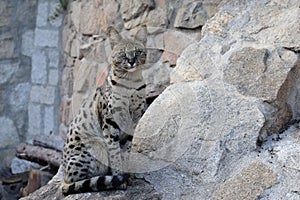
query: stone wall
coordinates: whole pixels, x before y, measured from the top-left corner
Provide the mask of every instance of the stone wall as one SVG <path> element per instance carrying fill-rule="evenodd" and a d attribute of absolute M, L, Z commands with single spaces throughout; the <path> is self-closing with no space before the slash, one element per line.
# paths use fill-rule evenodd
<path fill-rule="evenodd" d="M 110 53 L 110 47 L 106 33 L 108 26 L 113 26 L 120 32 L 125 35 L 129 36 L 133 35 L 142 24 L 146 24 L 148 31 L 148 39 L 147 46 L 148 52 L 147 61 L 149 69 L 145 70 L 144 73 L 148 83 L 147 90 L 149 101 L 154 97 L 161 93 L 170 83 L 170 73 L 176 64 L 176 60 L 184 49 L 189 45 L 199 40 L 201 28 L 204 24 L 206 20 L 213 16 L 216 11 L 220 0 L 208 0 L 195 2 L 188 0 L 181 1 L 163 0 L 143 0 L 139 1 L 133 0 L 124 1 L 118 0 L 109 1 L 95 0 L 82 0 L 80 1 L 70 1 L 68 8 L 63 31 L 63 45 L 65 67 L 63 71 L 62 86 L 62 102 L 61 106 L 62 114 L 61 133 L 64 134 L 69 123 L 73 116 L 78 110 L 83 100 L 95 87 L 97 75 L 100 76 L 108 67 L 108 57 Z"/>
<path fill-rule="evenodd" d="M 148 59 L 153 71 L 149 69 L 148 80 L 152 85 L 148 91 L 161 92 L 158 88 L 171 84 L 154 100 L 138 123 L 133 139 L 129 169 L 136 173 L 141 185 L 134 183 L 125 191 L 116 191 L 70 195 L 64 199 L 162 199 L 166 200 L 189 199 L 251 200 L 290 199 L 300 199 L 300 164 L 300 126 L 299 122 L 300 110 L 300 59 L 300 4 L 299 0 L 263 0 L 241 1 L 223 0 L 218 7 L 208 7 L 213 3 L 194 1 L 143 0 L 113 1 L 81 1 L 71 2 L 64 32 L 64 47 L 67 64 L 64 73 L 64 95 L 69 102 L 73 102 L 74 110 L 78 109 L 79 103 L 90 88 L 95 87 L 96 71 L 106 70 L 107 64 L 106 56 L 110 53 L 105 34 L 106 26 L 112 24 L 120 30 L 132 32 L 142 23 L 147 23 L 150 55 Z M 58 173 L 53 181 L 25 199 L 54 199 L 63 174 Z M 207 20 L 201 31 L 196 24 L 207 10 L 218 10 L 213 17 Z M 185 49 L 181 44 L 190 43 Z M 168 81 L 160 83 L 166 76 Z M 176 60 L 176 67 L 171 68 Z"/>
<path fill-rule="evenodd" d="M 0 165 L 9 166 L 11 158 L 15 155 L 15 146 L 21 142 L 31 141 L 34 135 L 39 134 L 48 134 L 51 132 L 58 133 L 59 111 L 59 104 L 60 100 L 59 96 L 60 72 L 59 65 L 60 29 L 62 17 L 50 22 L 48 20 L 49 13 L 54 9 L 56 2 L 51 2 L 44 0 L 31 0 L 19 1 L 1 0 L 0 3 L 0 122 L 1 126 L 0 131 Z"/>
<path fill-rule="evenodd" d="M 49 16 L 51 16 L 57 5 L 56 1 L 39 0 L 38 3 L 36 23 L 36 27 L 34 31 L 34 36 L 32 52 L 31 87 L 29 104 L 28 107 L 28 134 L 26 138 L 27 141 L 32 140 L 33 136 L 39 134 L 47 134 L 51 133 L 58 134 L 59 118 L 60 91 L 61 75 L 60 61 L 61 37 L 60 39 L 61 34 L 62 16 L 58 16 L 55 20 L 49 20 Z"/>

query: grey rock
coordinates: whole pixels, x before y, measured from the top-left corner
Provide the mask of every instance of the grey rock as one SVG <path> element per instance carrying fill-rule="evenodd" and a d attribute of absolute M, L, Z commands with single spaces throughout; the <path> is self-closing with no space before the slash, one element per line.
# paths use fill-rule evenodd
<path fill-rule="evenodd" d="M 58 47 L 59 37 L 59 31 L 54 29 L 55 30 L 41 29 L 37 29 L 36 28 L 35 33 L 34 45 L 38 47 Z"/>
<path fill-rule="evenodd" d="M 1 124 L 0 128 L 1 138 L 0 145 L 0 149 L 16 147 L 15 146 L 20 142 L 19 138 L 18 133 L 13 121 L 10 119 L 6 117 L 0 117 L 0 124 Z"/>
<path fill-rule="evenodd" d="M 175 19 L 174 26 L 178 28 L 189 28 L 191 29 L 203 26 L 208 18 L 207 14 L 203 7 L 203 3 L 201 2 L 192 2 L 184 5 L 179 9 Z"/>
<path fill-rule="evenodd" d="M 47 26 L 48 22 L 49 12 L 48 14 L 49 3 L 45 1 L 44 2 L 40 2 L 38 5 L 37 17 L 36 22 L 37 27 L 43 27 Z"/>
<path fill-rule="evenodd" d="M 59 70 L 57 69 L 49 69 L 48 77 L 48 81 L 49 85 L 53 86 L 57 86 L 59 82 Z"/>
<path fill-rule="evenodd" d="M 45 86 L 33 85 L 31 89 L 30 96 L 30 101 L 33 102 L 38 103 L 51 105 L 54 103 L 55 97 L 55 92 L 56 88 L 51 86 Z"/>
<path fill-rule="evenodd" d="M 124 21 L 128 21 L 132 19 L 136 18 L 143 13 L 147 9 L 153 9 L 155 5 L 153 0 L 130 0 L 126 1 L 122 1 L 121 5 L 121 9 L 122 17 Z"/>
<path fill-rule="evenodd" d="M 280 48 L 272 49 L 245 47 L 231 54 L 229 58 L 229 63 L 224 69 L 224 81 L 236 87 L 239 92 L 245 96 L 251 96 L 259 98 L 265 101 L 274 101 L 277 97 L 279 90 L 281 86 L 287 78 L 288 74 L 291 70 L 296 64 L 297 59 L 297 55 L 290 51 Z"/>
<path fill-rule="evenodd" d="M 9 25 L 10 21 L 11 21 L 10 14 L 11 13 L 10 8 L 8 1 L 1 1 L 0 4 L 0 27 L 6 26 Z"/>
<path fill-rule="evenodd" d="M 42 121 L 41 106 L 37 104 L 31 103 L 29 103 L 28 108 L 28 132 L 26 136 L 26 141 L 32 141 L 34 135 L 39 135 L 42 131 Z"/>
<path fill-rule="evenodd" d="M 161 54 L 147 58 L 154 62 L 153 69 L 146 69 L 145 74 L 155 89 L 171 80 L 172 85 L 166 88 L 162 94 L 152 103 L 137 126 L 133 144 L 129 170 L 136 172 L 162 194 L 164 199 L 203 199 L 224 198 L 241 199 L 245 198 L 260 199 L 282 199 L 297 198 L 299 187 L 299 133 L 295 132 L 276 142 L 279 138 L 270 141 L 271 145 L 264 147 L 269 135 L 282 132 L 287 124 L 300 116 L 299 61 L 299 1 L 295 0 L 232 1 L 225 0 L 217 7 L 220 1 L 184 1 L 155 1 L 155 10 L 150 1 L 135 1 L 121 1 L 121 7 L 115 6 L 120 9 L 124 24 L 120 23 L 118 15 L 115 26 L 122 30 L 133 28 L 141 24 L 152 26 L 148 30 L 149 38 L 148 47 L 156 50 L 152 52 L 165 51 Z M 66 31 L 69 41 L 65 48 L 67 54 L 78 58 L 79 39 L 78 34 L 91 39 L 90 35 L 99 33 L 99 16 L 105 16 L 99 11 L 105 3 L 83 5 L 74 1 L 71 17 L 75 25 L 75 29 L 80 32 Z M 75 91 L 72 97 L 74 110 L 78 108 L 82 99 L 94 81 L 94 65 L 85 60 L 87 54 L 82 54 L 83 59 L 74 63 Z M 181 28 L 189 29 L 203 26 L 201 39 L 196 35 L 198 30 L 166 30 L 173 24 Z M 92 194 L 88 193 L 71 196 L 66 198 L 101 198 L 98 193 Z M 98 15 L 86 27 L 84 22 L 94 15 Z M 111 193 L 109 198 L 124 198 Z M 73 66 L 73 59 L 68 57 L 69 66 Z M 201 10 L 194 16 L 192 11 L 197 11 L 197 4 Z M 90 16 L 82 20 L 76 15 Z M 72 78 L 66 79 L 71 83 L 62 85 L 73 85 Z M 177 60 L 176 68 L 169 68 L 169 63 L 174 66 Z M 104 20 L 100 24 L 106 24 L 110 21 Z M 70 93 L 64 91 L 67 97 L 71 97 Z M 73 50 L 69 51 L 73 40 Z M 262 142 L 262 148 L 256 141 Z M 178 13 L 180 5 L 184 5 Z M 105 49 L 105 53 L 109 54 L 109 50 Z M 74 74 L 69 70 L 70 77 Z M 93 40 L 99 36 L 93 36 Z M 179 44 L 183 39 L 183 45 Z M 171 71 L 170 80 L 168 75 Z"/>
<path fill-rule="evenodd" d="M 34 32 L 31 30 L 29 30 L 25 32 L 22 36 L 22 54 L 28 56 L 30 56 L 31 58 L 33 51 L 34 47 L 33 42 L 34 44 Z"/>
<path fill-rule="evenodd" d="M 45 106 L 44 119 L 44 133 L 45 135 L 49 135 L 49 133 L 53 133 L 54 129 L 54 107 L 52 106 L 47 106 L 46 108 Z"/>
<path fill-rule="evenodd" d="M 276 183 L 278 178 L 276 173 L 271 169 L 267 166 L 259 162 L 253 162 L 248 165 L 241 170 L 237 175 L 229 179 L 222 184 L 214 193 L 214 199 L 230 200 L 235 199 L 243 199 L 248 200 L 257 199 L 261 195 L 263 191 L 272 186 Z"/>
<path fill-rule="evenodd" d="M 14 55 L 16 44 L 15 44 L 12 36 L 11 35 L 7 35 L 3 37 L 3 35 L 1 35 L 0 40 L 0 57 L 3 58 L 10 58 L 14 57 Z"/>
<path fill-rule="evenodd" d="M 62 25 L 63 17 L 64 13 L 63 15 L 63 11 L 61 14 L 54 19 L 49 20 L 49 24 L 50 23 L 53 27 L 58 28 Z M 49 19 L 49 16 L 53 14 L 58 5 L 59 2 L 54 1 L 50 1 L 52 2 L 49 2 L 50 6 L 49 10 L 48 19 Z"/>
<path fill-rule="evenodd" d="M 300 39 L 299 25 L 298 21 L 300 17 L 299 12 L 299 1 L 295 0 L 292 0 L 288 2 L 282 0 L 280 5 L 275 2 L 277 1 L 253 1 L 249 2 L 239 1 L 241 2 L 234 1 L 230 2 L 230 1 L 223 2 L 219 12 L 213 19 L 209 20 L 203 28 L 202 35 L 210 34 L 224 36 L 226 35 L 220 33 L 226 33 L 228 39 L 244 40 L 248 42 L 255 41 L 260 44 L 269 44 L 288 48 L 295 51 L 299 50 Z"/>
<path fill-rule="evenodd" d="M 9 103 L 11 106 L 12 111 L 17 112 L 22 111 L 20 110 L 25 110 L 27 109 L 27 105 L 29 101 L 29 96 L 31 87 L 29 83 L 23 83 L 19 84 L 15 87 L 10 95 L 9 99 Z"/>
<path fill-rule="evenodd" d="M 47 60 L 46 55 L 44 51 L 36 50 L 35 50 L 32 57 L 32 64 L 31 75 L 31 79 L 32 83 L 42 84 L 46 84 L 47 82 Z"/>
<path fill-rule="evenodd" d="M 265 35 L 268 40 L 258 42 L 255 38 L 258 33 L 249 31 L 250 24 L 253 29 L 259 29 L 264 27 L 262 23 L 252 23 L 252 19 L 259 21 L 253 14 L 257 12 L 255 5 L 249 2 L 239 6 L 244 5 L 243 9 L 248 9 L 248 12 L 241 13 L 236 11 L 228 12 L 230 7 L 223 6 L 216 16 L 203 27 L 203 37 L 199 43 L 189 46 L 182 54 L 178 61 L 177 66 L 171 76 L 171 82 L 211 79 L 223 82 L 231 90 L 233 85 L 242 95 L 256 97 L 268 103 L 262 104 L 260 108 L 263 112 L 266 118 L 266 124 L 260 132 L 259 142 L 263 141 L 269 134 L 281 132 L 284 128 L 284 124 L 300 113 L 296 104 L 298 97 L 296 94 L 298 90 L 296 86 L 299 80 L 297 60 L 297 55 L 292 51 L 287 50 L 286 48 L 274 46 L 275 42 L 273 38 Z M 279 30 L 280 24 L 269 30 L 277 34 L 281 33 L 283 38 L 285 33 Z M 264 12 L 269 13 L 269 8 L 277 9 L 273 3 L 258 15 L 260 15 Z M 285 13 L 285 10 L 280 10 L 281 14 Z M 249 18 L 250 14 L 253 17 Z M 296 15 L 296 12 L 292 14 Z"/>
<path fill-rule="evenodd" d="M 60 67 L 59 66 L 60 58 L 60 54 L 58 50 L 48 49 L 48 54 L 47 54 L 49 61 L 49 67 L 56 68 Z"/>
<path fill-rule="evenodd" d="M 19 69 L 20 65 L 19 67 L 20 63 L 18 62 L 16 63 L 0 63 L 0 84 L 8 83 L 12 81 L 14 76 Z"/>
<path fill-rule="evenodd" d="M 131 29 L 137 27 L 138 25 L 147 23 L 152 26 L 154 27 L 158 27 L 161 25 L 166 25 L 166 20 L 160 15 L 163 15 L 163 10 L 159 10 L 158 12 L 154 10 L 151 12 L 155 7 L 155 2 L 152 0 L 129 0 L 127 1 L 121 1 L 121 14 L 122 18 L 124 21 L 124 25 L 126 29 Z"/>
<path fill-rule="evenodd" d="M 163 173 L 155 172 L 145 176 L 155 187 L 159 191 L 163 192 L 165 199 L 179 199 L 181 194 L 187 195 L 192 182 L 198 182 L 199 186 L 193 185 L 193 195 L 197 191 L 204 191 L 203 196 L 210 196 L 204 185 L 219 181 L 221 177 L 225 178 L 226 174 L 222 168 L 225 163 L 234 163 L 238 158 L 251 152 L 256 149 L 256 141 L 259 131 L 262 127 L 264 122 L 263 116 L 257 107 L 256 102 L 250 99 L 246 99 L 235 93 L 231 93 L 225 90 L 222 85 L 213 82 L 205 83 L 198 81 L 187 83 L 179 83 L 169 86 L 150 106 L 138 124 L 133 142 L 131 162 L 133 166 L 129 167 L 136 172 L 151 172 L 166 167 Z M 180 177 L 186 177 L 183 182 Z M 174 198 L 174 193 L 178 194 Z M 169 191 L 167 194 L 163 191 Z M 159 175 L 159 179 L 155 178 Z M 168 184 L 172 180 L 172 184 Z M 167 180 L 163 182 L 160 180 Z"/>
<path fill-rule="evenodd" d="M 299 134 L 299 128 L 293 126 L 278 137 L 274 136 L 269 137 L 267 142 L 263 146 L 260 153 L 257 152 L 252 155 L 252 160 L 256 160 L 265 164 L 273 170 L 278 175 L 278 179 L 276 184 L 266 190 L 260 195 L 259 199 L 263 200 L 274 199 L 299 199 L 298 191 L 300 182 L 299 165 L 299 158 L 300 144 L 298 140 L 294 136 Z M 249 160 L 249 157 L 244 159 L 245 160 Z"/>
<path fill-rule="evenodd" d="M 11 166 L 11 170 L 12 174 L 16 174 L 26 172 L 28 172 L 32 166 L 34 168 L 39 168 L 39 165 L 37 163 L 31 162 L 27 160 L 20 159 L 16 157 L 12 159 Z"/>
<path fill-rule="evenodd" d="M 288 29 L 283 28 L 284 23 L 278 24 L 278 16 L 285 15 L 291 16 L 295 19 L 299 19 L 299 9 L 292 3 L 282 7 L 272 1 L 236 2 L 236 7 L 227 5 L 233 3 L 229 1 L 224 3 L 217 14 L 207 22 L 203 29 L 203 35 L 199 43 L 192 44 L 184 50 L 171 74 L 171 85 L 151 104 L 137 126 L 133 143 L 132 165 L 131 169 L 137 172 L 146 172 L 145 177 L 157 190 L 163 193 L 165 199 L 210 199 L 215 198 L 234 199 L 255 198 L 276 199 L 277 194 L 283 199 L 293 194 L 296 189 L 288 189 L 297 187 L 299 178 L 290 181 L 288 177 L 298 177 L 295 170 L 299 168 L 297 154 L 299 150 L 298 144 L 293 141 L 285 148 L 285 143 L 279 143 L 280 153 L 268 154 L 269 149 L 261 149 L 261 155 L 256 151 L 259 147 L 257 141 L 264 142 L 272 134 L 277 134 L 283 130 L 286 124 L 295 117 L 299 116 L 299 109 L 296 104 L 299 100 L 299 60 L 297 53 L 298 43 L 289 42 L 299 39 L 299 24 L 292 20 L 295 27 Z M 291 29 L 293 37 L 281 43 L 279 38 L 288 36 Z M 264 32 L 265 24 L 269 23 L 271 18 L 271 24 L 276 24 Z M 291 172 L 285 173 L 287 164 Z M 276 40 L 271 34 L 278 35 Z M 261 22 L 259 17 L 265 16 Z M 279 158 L 274 160 L 274 154 Z M 272 8 L 276 13 L 271 12 Z"/>
<path fill-rule="evenodd" d="M 170 75 L 169 75 L 171 70 L 170 65 L 167 63 L 163 63 L 157 62 L 159 63 L 150 64 L 148 68 L 143 71 L 143 77 L 145 77 L 145 81 L 147 85 L 146 90 L 146 94 L 151 97 L 152 96 L 158 96 L 170 83 Z"/>
<path fill-rule="evenodd" d="M 134 200 L 157 200 L 162 199 L 162 195 L 153 189 L 151 185 L 147 183 L 143 180 L 133 180 L 132 186 L 128 186 L 126 190 L 107 191 L 99 192 L 88 193 L 74 194 L 63 197 L 60 191 L 60 183 L 58 180 L 57 182 L 51 181 L 50 183 L 31 194 L 27 197 L 21 198 L 23 200 L 36 200 L 43 199 L 47 200 L 60 199 L 71 200 L 75 199 L 108 200 L 125 200 L 129 199 Z"/>

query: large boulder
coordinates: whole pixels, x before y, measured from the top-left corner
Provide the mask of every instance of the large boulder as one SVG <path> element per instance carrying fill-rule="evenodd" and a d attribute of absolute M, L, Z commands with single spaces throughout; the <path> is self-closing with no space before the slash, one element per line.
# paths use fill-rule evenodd
<path fill-rule="evenodd" d="M 184 5 L 178 13 L 168 14 L 172 22 L 178 30 L 161 33 L 162 29 L 156 27 L 166 27 L 165 11 L 174 9 L 171 7 L 180 1 L 144 1 L 122 1 L 120 8 L 125 28 L 130 29 L 144 23 L 153 24 L 148 32 L 155 35 L 151 37 L 155 43 L 153 52 L 162 53 L 161 58 L 166 65 L 154 65 L 153 70 L 146 70 L 145 74 L 150 76 L 149 81 L 159 85 L 171 82 L 171 86 L 167 87 L 149 107 L 137 126 L 133 141 L 132 152 L 129 162 L 130 166 L 128 170 L 139 177 L 127 191 L 118 191 L 70 195 L 65 199 L 161 199 L 237 199 L 299 199 L 300 170 L 300 130 L 296 124 L 291 127 L 291 123 L 296 121 L 300 114 L 300 80 L 299 76 L 300 64 L 299 60 L 300 40 L 300 2 L 296 0 L 284 0 L 222 1 L 215 16 L 207 21 L 201 31 L 202 36 L 200 42 L 194 42 L 196 37 L 184 38 L 180 28 L 200 28 L 204 23 L 194 13 L 208 12 L 209 8 L 200 3 L 180 2 Z M 26 199 L 54 199 L 60 182 L 53 181 Z M 80 49 L 73 41 L 73 57 L 82 55 L 93 60 L 96 54 L 89 54 L 89 49 L 93 49 L 98 42 L 87 45 Z M 99 31 L 97 24 L 93 20 L 86 24 L 80 23 L 77 17 L 78 24 L 74 19 L 76 29 L 82 30 L 83 25 L 87 26 L 85 34 L 93 34 Z M 94 67 L 89 68 L 85 67 L 87 60 L 82 59 L 75 65 L 80 66 L 78 71 L 74 70 L 74 74 L 80 74 L 80 78 L 95 80 L 89 76 L 79 73 L 82 67 L 86 71 L 95 71 Z M 77 80 L 75 88 L 78 93 L 86 90 L 90 82 Z M 160 13 L 152 6 L 158 6 L 164 11 Z M 176 67 L 171 70 L 164 67 L 173 66 L 177 59 Z M 150 57 L 156 62 L 160 54 Z M 91 5 L 79 7 L 86 10 Z M 56 175 L 61 181 L 62 175 Z M 211 13 L 216 13 L 215 6 Z M 157 74 L 164 79 L 157 78 Z"/>
<path fill-rule="evenodd" d="M 233 1 L 223 2 L 218 13 L 206 23 L 202 31 L 202 39 L 197 43 L 191 45 L 184 50 L 177 62 L 176 66 L 171 75 L 172 84 L 152 103 L 138 124 L 133 142 L 131 169 L 137 172 L 151 172 L 144 174 L 145 179 L 151 183 L 158 191 L 162 192 L 165 199 L 280 199 L 299 198 L 299 191 L 296 186 L 300 184 L 299 177 L 290 181 L 290 177 L 296 176 L 300 157 L 297 153 L 300 149 L 299 136 L 299 131 L 291 132 L 288 128 L 299 116 L 299 79 L 300 18 L 299 2 L 295 0 L 288 3 L 275 1 L 258 1 L 242 2 Z M 284 168 L 292 164 L 288 171 Z M 297 135 L 298 140 L 290 136 Z M 279 134 L 286 130 L 285 134 Z"/>

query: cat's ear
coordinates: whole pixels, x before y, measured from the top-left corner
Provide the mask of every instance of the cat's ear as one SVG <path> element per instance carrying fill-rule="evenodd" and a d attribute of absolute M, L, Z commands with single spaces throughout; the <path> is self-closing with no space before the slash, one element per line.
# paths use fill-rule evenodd
<path fill-rule="evenodd" d="M 147 40 L 147 27 L 144 25 L 143 25 L 140 30 L 138 30 L 134 38 L 136 40 L 140 42 L 145 46 L 146 46 Z"/>
<path fill-rule="evenodd" d="M 110 42 L 111 48 L 113 49 L 115 45 L 119 44 L 122 39 L 121 35 L 118 32 L 115 28 L 111 27 L 109 27 L 108 30 L 108 34 Z"/>

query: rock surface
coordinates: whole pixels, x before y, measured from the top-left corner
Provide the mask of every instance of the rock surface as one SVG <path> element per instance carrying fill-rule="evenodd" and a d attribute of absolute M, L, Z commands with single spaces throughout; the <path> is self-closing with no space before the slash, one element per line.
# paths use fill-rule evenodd
<path fill-rule="evenodd" d="M 154 70 L 148 69 L 144 73 L 149 77 L 149 82 L 156 83 L 153 87 L 158 93 L 160 86 L 166 88 L 152 103 L 138 124 L 133 141 L 132 153 L 129 163 L 129 172 L 138 173 L 142 180 L 138 180 L 126 191 L 118 191 L 110 193 L 90 193 L 73 195 L 65 198 L 86 199 L 109 199 L 160 198 L 169 200 L 180 199 L 300 199 L 300 165 L 300 130 L 297 122 L 300 116 L 300 63 L 299 59 L 300 37 L 300 3 L 296 0 L 286 0 L 222 1 L 217 9 L 204 7 L 205 3 L 186 1 L 134 1 L 129 6 L 122 0 L 122 5 L 114 1 L 119 6 L 116 17 L 125 21 L 115 21 L 115 26 L 120 30 L 136 28 L 143 23 L 147 24 L 149 37 L 148 46 L 156 54 L 150 58 L 156 62 L 152 64 Z M 70 106 L 77 102 L 69 103 L 78 95 L 85 96 L 87 91 L 93 84 L 96 68 L 100 71 L 107 67 L 107 61 L 102 54 L 109 55 L 109 48 L 106 38 L 104 29 L 93 29 L 100 35 L 89 36 L 80 30 L 80 19 L 73 13 L 68 22 L 70 29 L 64 29 L 64 33 L 71 36 L 64 43 L 67 64 L 65 77 L 71 77 L 76 74 L 75 79 L 63 80 L 66 84 L 64 89 L 66 114 L 64 120 L 70 119 Z M 58 186 L 53 182 L 31 195 L 27 199 L 53 198 Z M 203 13 L 209 11 L 217 13 L 203 25 L 200 19 L 193 18 L 197 5 L 202 5 Z M 83 7 L 75 0 L 70 6 L 73 11 Z M 105 51 L 99 51 L 93 45 L 93 37 Z M 93 51 L 99 52 L 101 63 L 96 63 L 92 60 L 97 59 Z M 102 0 L 100 4 L 90 5 L 101 9 L 106 5 Z M 196 42 L 199 38 L 199 29 L 202 25 L 201 40 Z M 169 30 L 169 26 L 179 28 Z M 155 16 L 159 11 L 163 11 L 159 15 Z M 162 20 L 155 20 L 157 16 Z M 134 34 L 134 29 L 129 33 Z M 69 91 L 74 89 L 74 94 Z"/>
<path fill-rule="evenodd" d="M 10 123 L 4 124 L 0 134 L 1 138 L 5 138 L 0 142 L 0 166 L 9 167 L 11 162 L 11 157 L 15 152 L 16 145 L 20 142 L 28 142 L 32 139 L 32 135 L 52 132 L 58 134 L 59 115 L 59 111 L 58 107 L 60 99 L 59 91 L 60 83 L 60 74 L 59 63 L 60 57 L 58 44 L 60 39 L 59 30 L 62 20 L 61 16 L 51 22 L 48 19 L 50 13 L 56 4 L 56 1 L 37 0 L 23 1 L 19 1 L 1 0 L 0 5 L 0 119 L 5 118 L 13 122 L 13 129 L 8 127 L 12 127 Z M 11 137 L 10 142 L 6 139 Z M 39 102 L 39 98 L 44 99 Z"/>
<path fill-rule="evenodd" d="M 179 9 L 175 19 L 174 26 L 177 28 L 187 28 L 192 29 L 200 27 L 204 25 L 206 21 L 214 15 L 217 11 L 217 6 L 220 2 L 221 1 L 209 2 L 194 1 L 196 2 L 192 2 L 185 4 Z"/>
<path fill-rule="evenodd" d="M 47 200 L 61 199 L 68 200 L 80 199 L 99 200 L 125 200 L 129 199 L 136 200 L 158 200 L 162 198 L 160 193 L 156 192 L 151 185 L 143 180 L 136 179 L 132 182 L 132 186 L 128 186 L 126 190 L 107 191 L 99 192 L 88 193 L 76 194 L 69 195 L 65 197 L 62 194 L 60 190 L 60 180 L 58 179 L 55 180 L 55 176 L 54 179 L 47 185 L 41 188 L 27 197 L 21 198 L 23 200 L 38 200 L 42 199 Z"/>
<path fill-rule="evenodd" d="M 300 25 L 294 20 L 300 17 L 299 1 L 291 1 L 287 4 L 278 4 L 274 1 L 263 1 L 241 2 L 235 4 L 231 1 L 224 2 L 215 16 L 204 25 L 200 42 L 191 45 L 184 50 L 171 74 L 171 81 L 174 85 L 169 86 L 151 105 L 140 121 L 136 130 L 133 149 L 135 153 L 132 158 L 134 162 L 132 169 L 143 172 L 148 172 L 145 177 L 158 191 L 163 192 L 163 199 L 283 199 L 292 198 L 299 199 L 299 172 L 297 173 L 298 154 L 300 146 L 299 141 L 293 138 L 291 134 L 299 136 L 299 129 L 295 132 L 287 131 L 282 135 L 276 135 L 286 129 L 289 123 L 299 117 L 299 62 L 299 42 L 292 43 L 300 38 Z M 294 18 L 288 23 L 282 23 L 280 16 Z M 288 164 L 293 166 L 286 170 Z M 292 175 L 297 178 L 289 180 Z"/>
<path fill-rule="evenodd" d="M 170 74 L 179 56 L 187 46 L 199 40 L 200 34 L 199 29 L 195 30 L 185 27 L 174 29 L 174 25 L 177 11 L 189 3 L 189 0 L 180 1 L 164 0 L 155 0 L 103 1 L 94 0 L 92 4 L 87 0 L 80 1 L 71 1 L 67 11 L 62 37 L 62 43 L 66 64 L 63 71 L 62 82 L 67 84 L 62 84 L 62 100 L 61 105 L 63 116 L 60 127 L 61 134 L 64 135 L 68 124 L 73 114 L 77 112 L 82 102 L 95 87 L 95 79 L 99 74 L 108 69 L 109 65 L 108 57 L 110 54 L 110 45 L 106 34 L 108 26 L 113 26 L 122 34 L 129 37 L 134 35 L 141 25 L 146 24 L 148 33 L 147 46 L 148 51 L 147 60 L 148 65 L 145 74 L 147 77 L 146 83 L 150 83 L 147 88 L 150 101 L 162 92 L 170 83 Z M 220 1 L 215 1 L 205 0 L 203 4 L 206 14 L 203 23 L 214 15 Z M 191 12 L 184 15 L 192 18 L 196 15 Z M 192 27 L 199 26 L 193 21 L 189 23 Z"/>
<path fill-rule="evenodd" d="M 276 183 L 278 178 L 276 173 L 271 169 L 265 165 L 259 162 L 253 162 L 248 165 L 241 170 L 237 175 L 225 181 L 214 193 L 214 199 L 220 199 L 224 200 L 235 199 L 257 199 L 262 192 Z"/>

